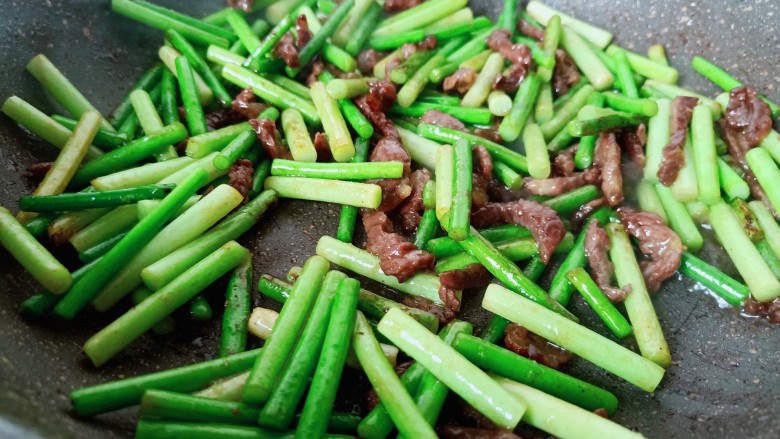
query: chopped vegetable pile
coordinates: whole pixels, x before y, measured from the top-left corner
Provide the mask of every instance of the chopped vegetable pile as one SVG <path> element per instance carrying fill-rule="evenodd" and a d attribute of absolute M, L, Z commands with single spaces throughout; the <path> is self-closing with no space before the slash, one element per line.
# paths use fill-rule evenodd
<path fill-rule="evenodd" d="M 179 309 L 189 310 L 190 321 L 213 319 L 209 286 L 227 275 L 220 343 L 214 360 L 75 390 L 70 395 L 76 414 L 84 418 L 140 404 L 136 438 L 388 437 L 519 437 L 521 423 L 561 438 L 625 438 L 642 436 L 608 419 L 619 407 L 613 393 L 557 370 L 575 355 L 650 393 L 658 387 L 673 359 L 651 299 L 677 271 L 698 282 L 726 304 L 780 323 L 780 134 L 771 129 L 780 107 L 702 57 L 692 59 L 692 67 L 725 91 L 713 99 L 676 85 L 678 76 L 659 44 L 641 55 L 612 44 L 612 34 L 533 0 L 520 12 L 515 0 L 507 0 L 497 22 L 475 16 L 465 0 L 319 0 L 241 1 L 201 20 L 142 0 L 111 0 L 113 11 L 165 33 L 158 61 L 143 74 L 111 114 L 105 118 L 42 53 L 33 57 L 26 68 L 70 115 L 46 115 L 16 95 L 5 99 L 1 112 L 62 151 L 53 163 L 37 163 L 27 170 L 39 183 L 33 194 L 19 198 L 17 215 L 0 206 L 0 242 L 44 289 L 20 305 L 26 314 L 72 319 L 88 307 L 103 312 L 124 306 L 126 297 L 135 305 L 84 343 L 83 351 L 95 366 L 128 359 L 114 357 L 150 330 L 162 336 L 176 330 Z M 286 197 L 342 205 L 336 236 L 321 236 L 313 256 L 281 278 L 265 272 L 256 282 L 264 301 L 279 305 L 252 309 L 255 281 L 251 249 L 236 242 Z M 345 366 L 361 370 L 372 387 L 369 406 L 341 413 L 337 394 L 353 384 L 341 380 Z M 711 228 L 742 279 L 733 279 L 696 255 L 704 244 L 701 227 Z M 481 307 L 493 316 L 484 327 L 459 319 L 461 304 L 475 289 L 486 288 Z M 568 308 L 576 291 L 609 331 L 587 329 Z M 84 265 L 71 273 L 48 248 L 71 245 Z M 379 284 L 398 291 L 401 302 L 365 289 Z M 448 400 L 463 415 L 439 417 Z M 636 205 L 627 205 L 625 194 L 635 194 Z M 625 347 L 633 336 L 638 352 Z M 536 282 L 547 272 L 550 284 Z"/>

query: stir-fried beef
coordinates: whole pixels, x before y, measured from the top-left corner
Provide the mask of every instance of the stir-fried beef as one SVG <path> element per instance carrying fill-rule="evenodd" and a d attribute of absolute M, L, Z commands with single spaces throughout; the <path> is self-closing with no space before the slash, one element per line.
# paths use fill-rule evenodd
<path fill-rule="evenodd" d="M 610 247 L 610 242 L 606 233 L 599 225 L 597 220 L 592 219 L 588 225 L 584 245 L 585 253 L 595 282 L 608 298 L 613 302 L 619 302 L 624 300 L 626 296 L 631 290 L 630 284 L 623 288 L 616 288 L 611 285 L 614 272 L 614 266 L 608 257 L 608 251 Z"/>
<path fill-rule="evenodd" d="M 232 102 L 231 107 L 232 112 L 241 115 L 245 120 L 257 118 L 259 114 L 267 108 L 267 106 L 261 103 L 257 102 L 257 98 L 252 89 L 248 88 L 242 90 L 234 99 Z"/>
<path fill-rule="evenodd" d="M 300 50 L 312 39 L 312 33 L 309 29 L 307 19 L 305 15 L 301 14 L 296 18 L 295 27 L 296 27 L 297 39 L 294 39 L 291 32 L 285 33 L 281 39 L 276 44 L 274 49 L 277 55 L 289 66 L 295 68 L 301 67 L 299 55 Z"/>
<path fill-rule="evenodd" d="M 566 177 L 557 177 L 545 179 L 536 179 L 528 177 L 524 179 L 524 190 L 528 193 L 535 195 L 557 196 L 588 184 L 594 184 L 599 181 L 600 172 L 598 167 L 591 167 L 582 172 L 572 174 Z"/>
<path fill-rule="evenodd" d="M 400 283 L 407 280 L 420 270 L 431 268 L 436 260 L 433 255 L 418 248 L 401 235 L 393 231 L 393 224 L 383 211 L 367 211 L 362 214 L 367 236 L 366 250 L 380 258 L 380 266 L 384 274 L 396 277 Z"/>
<path fill-rule="evenodd" d="M 443 80 L 443 92 L 448 93 L 454 90 L 461 94 L 467 93 L 474 83 L 477 77 L 477 73 L 471 68 L 460 68 L 454 73 Z"/>
<path fill-rule="evenodd" d="M 751 297 L 744 303 L 744 311 L 748 314 L 767 318 L 772 323 L 780 323 L 780 299 L 776 299 L 771 302 L 758 302 Z"/>
<path fill-rule="evenodd" d="M 677 178 L 680 170 L 685 165 L 685 160 L 683 150 L 687 136 L 687 130 L 692 116 L 692 112 L 698 101 L 697 97 L 679 96 L 674 99 L 672 106 L 671 123 L 671 131 L 669 144 L 663 148 L 663 158 L 657 174 L 660 182 L 666 186 L 671 186 Z"/>
<path fill-rule="evenodd" d="M 589 216 L 599 208 L 604 206 L 608 203 L 604 197 L 594 199 L 579 207 L 572 217 L 571 222 L 571 227 L 573 232 L 577 232 L 582 228 Z"/>
<path fill-rule="evenodd" d="M 254 0 L 228 0 L 228 5 L 233 8 L 247 13 L 251 13 L 253 8 Z"/>
<path fill-rule="evenodd" d="M 508 75 L 498 75 L 493 84 L 493 89 L 511 92 L 515 92 L 531 67 L 532 59 L 530 48 L 524 44 L 512 44 L 511 39 L 511 33 L 505 29 L 497 29 L 491 33 L 487 39 L 487 44 L 489 48 L 501 54 L 505 59 L 511 63 Z"/>
<path fill-rule="evenodd" d="M 522 226 L 530 230 L 538 245 L 540 258 L 544 263 L 548 263 L 554 251 L 563 238 L 566 232 L 564 224 L 553 209 L 533 201 L 521 199 L 513 202 L 503 203 L 489 203 L 484 207 L 472 213 L 471 218 L 471 223 L 474 227 L 481 228 L 487 227 L 501 223 L 510 223 Z"/>
<path fill-rule="evenodd" d="M 425 112 L 425 113 L 420 119 L 420 123 L 431 124 L 451 129 L 464 131 L 466 128 L 462 122 L 451 115 L 437 110 L 432 109 Z"/>
<path fill-rule="evenodd" d="M 387 56 L 387 52 L 380 52 L 373 49 L 368 49 L 359 53 L 357 58 L 358 68 L 361 73 L 367 76 L 373 76 L 373 71 L 376 64 L 386 56 Z"/>
<path fill-rule="evenodd" d="M 640 251 L 650 258 L 646 261 L 642 261 L 640 265 L 648 290 L 652 292 L 657 291 L 665 280 L 672 276 L 679 266 L 682 252 L 685 248 L 676 233 L 666 225 L 658 215 L 648 212 L 636 212 L 626 207 L 622 207 L 617 210 L 618 215 L 626 228 L 627 232 L 638 240 Z"/>
<path fill-rule="evenodd" d="M 644 167 L 645 161 L 645 157 L 644 150 L 647 138 L 646 133 L 646 127 L 644 124 L 640 124 L 634 131 L 628 130 L 615 131 L 616 139 L 622 150 L 626 151 L 632 163 L 633 163 L 639 168 Z"/>
<path fill-rule="evenodd" d="M 423 0 L 386 0 L 384 3 L 384 10 L 388 12 L 398 12 L 407 10 L 419 5 L 425 1 Z"/>
<path fill-rule="evenodd" d="M 460 302 L 454 292 L 460 290 L 485 287 L 489 282 L 491 277 L 489 272 L 481 265 L 477 264 L 472 264 L 463 269 L 444 272 L 439 275 L 441 285 L 439 291 L 439 296 L 448 308 L 454 310 L 458 310 L 460 306 Z"/>
<path fill-rule="evenodd" d="M 755 198 L 759 199 L 777 216 L 763 189 L 758 183 L 753 173 L 749 168 L 745 159 L 745 154 L 760 143 L 772 129 L 771 111 L 768 105 L 761 100 L 753 89 L 743 86 L 731 90 L 729 102 L 724 115 L 719 123 L 730 154 L 735 158 L 742 168 L 745 174 L 744 178 L 750 187 L 751 193 Z"/>
<path fill-rule="evenodd" d="M 430 313 L 436 316 L 439 320 L 441 324 L 446 324 L 456 317 L 456 312 L 452 309 L 440 306 L 425 298 L 417 296 L 405 296 L 402 302 L 405 305 L 419 309 Z"/>
<path fill-rule="evenodd" d="M 553 72 L 553 76 L 552 80 L 553 90 L 557 96 L 559 96 L 566 93 L 571 87 L 579 82 L 581 77 L 578 68 L 568 53 L 561 49 L 557 49 L 556 54 L 556 63 Z"/>
<path fill-rule="evenodd" d="M 249 122 L 255 132 L 258 139 L 269 157 L 273 159 L 279 158 L 286 159 L 292 159 L 289 149 L 279 142 L 277 129 L 274 121 L 270 119 L 250 119 Z"/>
<path fill-rule="evenodd" d="M 410 178 L 412 187 L 412 191 L 410 195 L 399 208 L 402 229 L 407 233 L 412 233 L 417 230 L 421 220 L 421 215 L 420 213 L 423 209 L 422 193 L 425 185 L 432 177 L 431 172 L 424 168 L 412 173 Z"/>
<path fill-rule="evenodd" d="M 574 174 L 575 167 L 574 158 L 578 145 L 575 145 L 559 152 L 555 157 L 552 164 L 552 175 L 555 177 L 567 177 Z"/>
<path fill-rule="evenodd" d="M 442 425 L 437 427 L 437 432 L 440 437 L 447 439 L 521 439 L 523 438 L 507 430 L 493 430 L 480 428 L 449 425 Z"/>
<path fill-rule="evenodd" d="M 321 132 L 316 132 L 313 141 L 313 145 L 317 153 L 317 162 L 327 162 L 332 161 L 332 154 L 327 136 Z"/>
<path fill-rule="evenodd" d="M 601 132 L 596 143 L 594 153 L 594 164 L 600 168 L 601 174 L 601 189 L 610 206 L 615 206 L 624 200 L 622 185 L 623 179 L 621 169 L 621 154 L 620 147 L 617 143 L 613 132 Z"/>
<path fill-rule="evenodd" d="M 404 173 L 402 178 L 394 179 L 388 179 L 368 180 L 367 183 L 371 183 L 379 185 L 382 189 L 382 202 L 378 208 L 381 212 L 389 212 L 393 210 L 397 207 L 409 197 L 412 191 L 412 187 L 409 178 L 411 174 L 411 160 L 408 154 L 404 149 L 399 138 L 391 136 L 385 136 L 376 145 L 373 150 L 370 157 L 370 161 L 400 161 L 404 163 Z"/>
<path fill-rule="evenodd" d="M 506 348 L 520 355 L 552 368 L 557 369 L 571 359 L 572 355 L 568 352 L 549 342 L 544 338 L 530 332 L 525 327 L 512 323 L 507 326 L 504 341 Z"/>
<path fill-rule="evenodd" d="M 545 31 L 534 26 L 527 22 L 526 20 L 520 19 L 517 24 L 517 30 L 521 33 L 538 41 L 543 43 Z"/>
<path fill-rule="evenodd" d="M 485 139 L 495 143 L 501 143 L 502 141 L 501 137 L 496 129 L 480 128 L 475 128 L 473 131 L 474 134 Z"/>
<path fill-rule="evenodd" d="M 231 165 L 228 174 L 229 180 L 228 184 L 234 188 L 243 195 L 245 203 L 248 199 L 248 194 L 252 189 L 254 173 L 254 169 L 251 162 L 245 159 L 240 159 Z"/>
<path fill-rule="evenodd" d="M 434 36 L 426 36 L 423 41 L 415 43 L 405 43 L 401 48 L 401 54 L 404 60 L 412 57 L 410 56 L 418 51 L 427 51 L 432 50 L 436 48 L 438 43 L 438 39 Z"/>
<path fill-rule="evenodd" d="M 474 172 L 476 173 L 489 182 L 492 177 L 493 166 L 492 159 L 487 149 L 483 145 L 478 145 L 472 149 L 473 163 Z"/>
<path fill-rule="evenodd" d="M 53 162 L 40 162 L 38 163 L 34 163 L 30 165 L 26 168 L 26 175 L 33 180 L 37 181 L 41 181 L 46 175 L 53 166 Z"/>

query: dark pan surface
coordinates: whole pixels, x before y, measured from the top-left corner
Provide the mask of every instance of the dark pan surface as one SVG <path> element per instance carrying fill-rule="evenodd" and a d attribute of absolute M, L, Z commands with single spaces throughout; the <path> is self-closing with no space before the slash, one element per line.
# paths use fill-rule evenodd
<path fill-rule="evenodd" d="M 674 360 L 659 390 L 651 396 L 579 360 L 571 368 L 573 374 L 616 392 L 622 406 L 615 420 L 652 438 L 725 437 L 780 438 L 780 420 L 775 413 L 780 404 L 779 327 L 740 316 L 736 310 L 720 309 L 716 301 L 684 279 L 670 281 L 654 299 Z M 19 314 L 17 304 L 40 289 L 5 252 L 0 250 L 0 438 L 130 438 L 136 410 L 127 410 L 83 422 L 72 417 L 67 395 L 73 388 L 205 360 L 213 355 L 218 337 L 218 319 L 199 327 L 179 318 L 182 328 L 167 338 L 146 336 L 99 371 L 89 365 L 79 348 L 86 339 L 114 317 L 89 312 L 70 323 L 57 320 L 31 321 Z M 36 53 L 45 53 L 106 115 L 138 75 L 153 62 L 162 34 L 111 13 L 108 1 L 4 0 L 0 17 L 0 100 L 15 93 L 47 112 L 62 111 L 23 68 Z M 680 68 L 681 84 L 708 94 L 716 93 L 715 87 L 693 73 L 687 65 L 691 57 L 701 53 L 775 100 L 780 100 L 776 72 L 780 64 L 780 4 L 773 1 L 713 1 L 669 0 L 648 2 L 595 0 L 586 2 L 566 1 L 547 2 L 615 32 L 619 44 L 643 53 L 650 44 L 663 42 L 674 66 Z M 255 271 L 283 275 L 292 264 L 300 264 L 312 253 L 319 235 L 335 233 L 337 206 L 284 202 L 242 241 L 255 251 Z M 15 211 L 16 199 L 34 188 L 21 174 L 30 163 L 55 159 L 55 149 L 21 131 L 6 116 L 0 116 L 0 203 Z M 224 1 L 169 1 L 160 2 L 198 16 L 222 8 Z M 463 316 L 482 325 L 485 316 L 479 311 L 479 297 L 467 298 Z M 471 2 L 477 12 L 488 10 L 494 18 L 502 1 Z M 602 328 L 579 303 L 573 310 L 592 328 Z M 733 275 L 733 268 L 723 256 L 715 258 Z M 720 255 L 723 251 L 710 244 L 709 255 Z M 218 304 L 220 291 L 211 296 Z"/>

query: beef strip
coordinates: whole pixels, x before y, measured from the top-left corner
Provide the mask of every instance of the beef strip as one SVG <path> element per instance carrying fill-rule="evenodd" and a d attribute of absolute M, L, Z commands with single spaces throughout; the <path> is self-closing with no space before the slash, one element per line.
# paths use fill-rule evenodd
<path fill-rule="evenodd" d="M 521 33 L 536 40 L 541 43 L 544 39 L 545 31 L 541 29 L 535 27 L 523 19 L 519 19 L 517 25 L 517 30 Z"/>
<path fill-rule="evenodd" d="M 277 55 L 289 66 L 293 68 L 297 68 L 301 67 L 301 62 L 299 56 L 300 50 L 312 39 L 312 34 L 309 29 L 307 19 L 305 15 L 301 14 L 296 18 L 295 27 L 296 27 L 297 39 L 294 39 L 291 32 L 285 33 L 275 46 L 274 49 Z"/>
<path fill-rule="evenodd" d="M 646 127 L 644 124 L 640 124 L 635 130 L 621 130 L 615 132 L 616 139 L 622 150 L 626 151 L 632 163 L 633 163 L 639 168 L 643 168 L 645 163 L 645 157 L 644 150 L 647 138 L 646 133 Z"/>
<path fill-rule="evenodd" d="M 424 2 L 424 0 L 386 0 L 384 3 L 384 10 L 388 12 L 398 12 L 407 10 L 417 6 Z"/>
<path fill-rule="evenodd" d="M 506 430 L 493 430 L 480 428 L 449 425 L 439 425 L 436 430 L 439 436 L 446 439 L 523 439 L 522 437 L 517 435 L 510 431 Z"/>
<path fill-rule="evenodd" d="M 231 165 L 228 174 L 229 180 L 228 184 L 234 188 L 243 195 L 245 203 L 248 199 L 248 194 L 251 190 L 253 185 L 254 170 L 250 161 L 245 159 L 240 159 Z"/>
<path fill-rule="evenodd" d="M 329 142 L 327 137 L 325 133 L 320 132 L 316 132 L 313 141 L 313 145 L 317 153 L 317 162 L 328 162 L 332 161 L 332 154 L 330 148 Z"/>
<path fill-rule="evenodd" d="M 498 132 L 497 129 L 489 128 L 475 128 L 473 131 L 474 134 L 485 139 L 495 143 L 502 143 L 503 141 Z"/>
<path fill-rule="evenodd" d="M 551 343 L 542 337 L 532 333 L 522 326 L 511 322 L 507 327 L 504 338 L 505 347 L 515 353 L 522 356 L 554 369 L 558 369 L 572 358 L 572 354 Z"/>
<path fill-rule="evenodd" d="M 461 131 L 467 131 L 465 126 L 462 122 L 451 115 L 437 110 L 432 109 L 425 112 L 425 113 L 420 119 L 420 123 L 430 124 Z"/>
<path fill-rule="evenodd" d="M 758 302 L 751 297 L 744 303 L 744 310 L 746 314 L 767 318 L 770 323 L 780 323 L 780 297 L 771 302 Z"/>
<path fill-rule="evenodd" d="M 752 88 L 743 86 L 731 90 L 728 104 L 723 118 L 718 122 L 731 155 L 740 165 L 745 173 L 745 180 L 749 185 L 752 195 L 763 202 L 777 218 L 778 216 L 768 199 L 763 189 L 758 183 L 754 175 L 748 166 L 745 158 L 745 154 L 760 143 L 772 129 L 771 111 L 768 105 L 761 100 Z"/>
<path fill-rule="evenodd" d="M 521 199 L 513 202 L 503 203 L 490 203 L 471 214 L 471 224 L 478 229 L 502 223 L 510 223 L 522 226 L 530 230 L 538 245 L 540 258 L 544 263 L 548 263 L 554 251 L 563 238 L 566 232 L 564 224 L 553 209 L 533 201 Z"/>
<path fill-rule="evenodd" d="M 472 149 L 472 154 L 475 172 L 485 180 L 489 182 L 492 178 L 493 165 L 491 156 L 486 148 L 482 145 L 478 145 Z"/>
<path fill-rule="evenodd" d="M 411 170 L 411 159 L 401 144 L 400 138 L 391 136 L 386 136 L 379 140 L 372 152 L 369 161 L 373 162 L 380 161 L 401 161 L 404 165 L 404 172 L 402 177 L 397 179 L 387 179 L 368 180 L 365 182 L 379 185 L 382 189 L 382 201 L 378 209 L 383 212 L 389 212 L 395 209 L 405 200 L 410 196 L 412 189 L 410 180 Z"/>
<path fill-rule="evenodd" d="M 511 33 L 505 29 L 496 29 L 487 37 L 487 44 L 489 48 L 501 54 L 505 59 L 511 63 L 508 75 L 497 75 L 493 85 L 493 89 L 509 92 L 515 92 L 531 67 L 532 63 L 531 49 L 524 44 L 512 44 L 511 39 Z"/>
<path fill-rule="evenodd" d="M 575 169 L 574 156 L 579 145 L 575 145 L 559 152 L 555 157 L 552 164 L 552 175 L 555 177 L 567 177 L 573 175 Z"/>
<path fill-rule="evenodd" d="M 421 42 L 413 43 L 405 43 L 401 48 L 401 54 L 404 59 L 409 59 L 412 55 L 418 51 L 427 51 L 435 49 L 437 47 L 438 41 L 437 37 L 433 36 L 427 36 Z"/>
<path fill-rule="evenodd" d="M 442 325 L 447 324 L 455 318 L 457 314 L 453 309 L 442 307 L 425 298 L 417 296 L 407 296 L 404 297 L 402 304 L 412 307 L 431 313 L 437 317 Z"/>
<path fill-rule="evenodd" d="M 253 9 L 254 0 L 228 0 L 228 5 L 233 8 L 247 13 L 251 13 Z"/>
<path fill-rule="evenodd" d="M 536 195 L 557 196 L 588 184 L 594 184 L 599 181 L 600 172 L 598 167 L 591 167 L 582 172 L 576 173 L 566 177 L 557 177 L 545 179 L 536 179 L 528 177 L 524 178 L 524 189 L 528 194 Z"/>
<path fill-rule="evenodd" d="M 279 142 L 276 126 L 274 121 L 270 119 L 250 119 L 249 122 L 255 132 L 258 139 L 269 157 L 273 159 L 279 158 L 286 159 L 292 159 L 289 149 Z"/>
<path fill-rule="evenodd" d="M 432 178 L 430 171 L 425 168 L 412 172 L 410 179 L 412 190 L 410 195 L 399 208 L 402 229 L 407 233 L 414 233 L 417 229 L 421 220 L 421 216 L 420 212 L 423 210 L 423 204 L 422 195 L 425 184 Z"/>
<path fill-rule="evenodd" d="M 624 198 L 622 185 L 623 179 L 621 169 L 621 152 L 620 147 L 617 143 L 614 133 L 610 132 L 601 132 L 596 143 L 594 153 L 594 165 L 599 167 L 601 176 L 601 189 L 610 206 L 613 207 L 621 203 Z"/>
<path fill-rule="evenodd" d="M 361 73 L 367 76 L 373 76 L 373 71 L 376 64 L 386 56 L 387 56 L 387 52 L 380 52 L 373 49 L 368 49 L 359 53 L 357 58 L 358 68 Z"/>
<path fill-rule="evenodd" d="M 608 298 L 613 302 L 619 302 L 624 300 L 627 295 L 631 290 L 631 286 L 627 285 L 623 288 L 616 288 L 611 285 L 614 272 L 614 266 L 608 257 L 608 251 L 610 247 L 610 242 L 606 233 L 599 225 L 597 220 L 591 219 L 586 230 L 586 235 L 584 243 L 584 250 L 595 282 Z"/>
<path fill-rule="evenodd" d="M 607 201 L 603 196 L 594 200 L 592 200 L 583 205 L 581 205 L 571 218 L 571 227 L 573 232 L 578 232 L 582 227 L 591 214 L 600 208 L 606 205 Z"/>
<path fill-rule="evenodd" d="M 35 181 L 42 181 L 53 165 L 53 162 L 40 162 L 38 163 L 34 163 L 30 165 L 26 168 L 26 176 Z"/>
<path fill-rule="evenodd" d="M 679 266 L 682 252 L 685 248 L 676 233 L 666 225 L 658 215 L 648 212 L 638 212 L 626 207 L 617 208 L 618 215 L 626 228 L 627 232 L 638 240 L 640 251 L 650 259 L 640 263 L 648 291 L 653 292 L 659 289 L 663 281 L 672 276 Z"/>
<path fill-rule="evenodd" d="M 442 273 L 439 276 L 441 285 L 439 291 L 439 296 L 448 308 L 454 311 L 458 310 L 460 306 L 460 302 L 454 292 L 460 290 L 485 287 L 489 283 L 491 276 L 489 272 L 480 264 L 472 264 L 463 269 L 455 270 Z"/>
<path fill-rule="evenodd" d="M 241 115 L 246 120 L 257 118 L 261 112 L 265 110 L 267 106 L 261 103 L 257 102 L 257 98 L 252 89 L 248 88 L 242 90 L 234 99 L 232 102 L 231 107 L 232 112 Z"/>
<path fill-rule="evenodd" d="M 667 187 L 672 185 L 677 178 L 680 170 L 685 165 L 685 160 L 683 150 L 687 137 L 688 125 L 691 119 L 693 109 L 698 102 L 698 98 L 686 96 L 679 96 L 673 99 L 672 106 L 670 136 L 669 144 L 663 148 L 663 157 L 657 174 L 660 182 Z"/>
<path fill-rule="evenodd" d="M 378 211 L 364 211 L 362 217 L 367 236 L 366 247 L 367 251 L 379 257 L 380 261 L 380 267 L 385 275 L 396 277 L 399 282 L 404 282 L 421 270 L 432 268 L 435 262 L 433 255 L 418 248 L 401 235 L 393 231 L 393 224 L 384 212 Z"/>
<path fill-rule="evenodd" d="M 443 84 L 443 91 L 448 94 L 454 90 L 461 94 L 467 93 L 474 83 L 477 77 L 477 73 L 471 68 L 459 68 L 456 72 L 444 79 Z"/>
<path fill-rule="evenodd" d="M 552 82 L 553 86 L 553 90 L 557 96 L 560 96 L 568 91 L 571 87 L 579 82 L 581 78 L 578 68 L 568 53 L 562 49 L 556 49 L 556 63 L 554 68 Z"/>

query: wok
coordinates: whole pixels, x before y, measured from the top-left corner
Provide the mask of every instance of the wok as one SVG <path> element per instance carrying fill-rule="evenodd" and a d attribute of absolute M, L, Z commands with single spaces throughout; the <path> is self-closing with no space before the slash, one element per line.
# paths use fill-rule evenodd
<path fill-rule="evenodd" d="M 741 316 L 736 309 L 721 309 L 716 301 L 687 279 L 675 278 L 653 297 L 674 361 L 656 393 L 648 394 L 580 360 L 570 366 L 570 373 L 613 391 L 622 403 L 615 420 L 652 438 L 727 437 L 780 438 L 780 380 L 778 326 Z M 50 317 L 35 321 L 21 316 L 17 305 L 40 288 L 5 251 L 0 251 L 0 438 L 130 438 L 136 410 L 132 409 L 81 421 L 72 416 L 67 394 L 75 388 L 205 360 L 214 355 L 219 333 L 219 319 L 200 325 L 181 320 L 178 330 L 166 338 L 147 335 L 100 370 L 89 365 L 80 346 L 93 333 L 117 316 L 87 312 L 70 323 Z M 45 53 L 105 115 L 109 112 L 143 70 L 152 64 L 163 34 L 110 12 L 109 1 L 57 0 L 5 1 L 0 16 L 0 99 L 17 94 L 47 113 L 63 112 L 23 68 L 36 53 Z M 619 44 L 643 53 L 652 43 L 664 43 L 673 65 L 680 69 L 680 84 L 713 96 L 717 88 L 692 72 L 687 63 L 697 54 L 713 60 L 776 101 L 780 100 L 776 71 L 780 64 L 780 2 L 661 0 L 650 2 L 605 0 L 551 1 L 547 3 L 613 31 Z M 319 235 L 335 233 L 339 207 L 332 205 L 284 201 L 242 240 L 255 253 L 255 271 L 283 275 L 292 264 L 301 264 L 313 252 Z M 55 159 L 56 149 L 19 129 L 9 118 L 0 115 L 0 203 L 14 210 L 18 196 L 31 192 L 33 184 L 22 176 L 26 165 Z M 224 1 L 156 1 L 199 17 L 224 6 Z M 466 298 L 464 316 L 481 326 L 486 318 L 479 308 L 479 295 Z M 734 275 L 734 269 L 717 244 L 709 244 L 706 257 Z M 474 0 L 470 6 L 495 18 L 502 2 Z M 591 327 L 602 332 L 602 327 L 577 299 L 574 311 Z M 218 304 L 222 289 L 219 285 L 210 297 Z M 74 256 L 65 248 L 59 253 L 72 262 Z"/>

